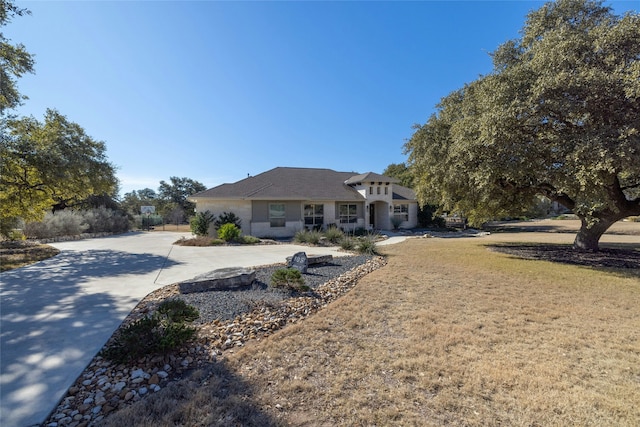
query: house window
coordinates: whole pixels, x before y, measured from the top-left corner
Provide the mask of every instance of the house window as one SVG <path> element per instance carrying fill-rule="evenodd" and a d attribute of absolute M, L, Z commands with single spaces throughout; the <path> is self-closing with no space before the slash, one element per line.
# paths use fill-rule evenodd
<path fill-rule="evenodd" d="M 372 195 L 373 193 L 373 186 L 370 186 L 369 189 L 369 194 Z"/>
<path fill-rule="evenodd" d="M 408 221 L 409 205 L 407 204 L 398 204 L 394 205 L 394 217 L 399 218 L 403 221 Z"/>
<path fill-rule="evenodd" d="M 339 204 L 339 209 L 340 223 L 357 223 L 357 205 L 353 204 Z"/>
<path fill-rule="evenodd" d="M 272 228 L 281 227 L 285 227 L 285 204 L 278 204 L 274 203 L 269 205 L 269 213 L 270 225 Z"/>
<path fill-rule="evenodd" d="M 320 204 L 304 204 L 304 220 L 306 226 L 314 227 L 321 226 L 324 222 L 324 205 Z"/>
<path fill-rule="evenodd" d="M 377 194 L 380 195 L 381 193 L 379 185 L 377 188 Z"/>
<path fill-rule="evenodd" d="M 385 187 L 384 190 L 384 194 L 387 195 L 388 195 L 388 187 Z"/>

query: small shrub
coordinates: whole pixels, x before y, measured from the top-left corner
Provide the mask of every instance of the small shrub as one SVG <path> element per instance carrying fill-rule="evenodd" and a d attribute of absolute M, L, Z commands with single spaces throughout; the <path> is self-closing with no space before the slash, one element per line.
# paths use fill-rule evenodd
<path fill-rule="evenodd" d="M 360 237 L 357 245 L 356 246 L 356 251 L 361 254 L 370 255 L 374 255 L 377 253 L 376 240 L 376 235 L 367 235 L 369 236 Z"/>
<path fill-rule="evenodd" d="M 342 240 L 344 236 L 344 232 L 338 228 L 336 227 L 330 227 L 324 232 L 324 236 L 327 240 L 328 241 L 333 244 L 337 244 Z"/>
<path fill-rule="evenodd" d="M 151 315 L 135 321 L 120 331 L 113 341 L 101 353 L 104 357 L 117 363 L 127 363 L 148 355 L 165 355 L 169 352 L 177 349 L 193 338 L 196 332 L 196 328 L 186 324 L 185 322 L 191 322 L 200 316 L 197 309 L 178 299 L 173 299 L 162 302 L 157 311 Z"/>
<path fill-rule="evenodd" d="M 169 322 L 164 328 L 163 333 L 159 336 L 157 344 L 157 353 L 165 354 L 171 351 L 179 348 L 184 344 L 193 338 L 196 332 L 196 328 L 181 322 L 177 323 Z"/>
<path fill-rule="evenodd" d="M 89 228 L 80 212 L 68 210 L 64 210 L 53 213 L 47 213 L 42 222 L 30 223 L 26 224 L 24 231 L 28 237 L 37 239 L 64 236 L 72 236 L 79 235 Z"/>
<path fill-rule="evenodd" d="M 19 218 L 15 217 L 7 217 L 3 216 L 0 220 L 0 235 L 6 238 L 8 238 L 15 228 L 16 229 L 24 227 L 24 223 Z"/>
<path fill-rule="evenodd" d="M 237 239 L 238 243 L 247 244 L 257 244 L 261 242 L 262 241 L 258 238 L 253 236 L 241 236 Z"/>
<path fill-rule="evenodd" d="M 26 237 L 21 229 L 12 229 L 8 234 L 7 238 L 11 241 L 19 241 L 26 240 Z"/>
<path fill-rule="evenodd" d="M 231 212 L 223 212 L 214 223 L 215 230 L 219 230 L 224 224 L 234 224 L 237 228 L 241 229 L 241 220 L 235 213 Z"/>
<path fill-rule="evenodd" d="M 284 268 L 276 270 L 272 275 L 271 280 L 271 285 L 276 288 L 287 288 L 291 290 L 298 291 L 304 291 L 309 290 L 308 286 L 304 285 L 304 280 L 299 270 L 292 268 Z"/>
<path fill-rule="evenodd" d="M 111 345 L 101 353 L 104 357 L 118 363 L 124 363 L 138 359 L 148 354 L 154 354 L 157 350 L 157 330 L 160 325 L 160 319 L 155 316 L 145 317 L 133 322 L 122 330 Z"/>
<path fill-rule="evenodd" d="M 396 230 L 399 228 L 403 221 L 401 218 L 394 216 L 391 218 L 391 222 L 394 230 Z"/>
<path fill-rule="evenodd" d="M 163 301 L 159 306 L 157 312 L 162 315 L 166 316 L 169 321 L 174 322 L 191 322 L 195 320 L 199 317 L 199 313 L 196 308 L 188 304 L 183 300 L 175 298 Z"/>
<path fill-rule="evenodd" d="M 234 224 L 230 223 L 226 223 L 221 226 L 218 230 L 218 237 L 226 242 L 237 240 L 240 236 L 241 232 L 239 228 Z"/>
<path fill-rule="evenodd" d="M 112 209 L 109 209 L 104 206 L 81 211 L 78 211 L 87 227 L 86 232 L 89 233 L 100 233 L 104 232 L 121 233 L 129 230 L 130 224 L 126 215 Z"/>
<path fill-rule="evenodd" d="M 346 236 L 340 241 L 340 247 L 344 250 L 350 251 L 354 249 L 355 247 L 355 242 L 353 238 Z"/>
<path fill-rule="evenodd" d="M 305 230 L 300 230 L 295 233 L 293 240 L 293 242 L 298 243 L 306 243 L 306 237 L 307 231 Z"/>
<path fill-rule="evenodd" d="M 314 245 L 318 245 L 321 241 L 323 237 L 322 233 L 314 230 L 312 231 L 305 230 L 301 230 L 295 233 L 294 242 L 310 244 Z"/>
<path fill-rule="evenodd" d="M 192 233 L 198 236 L 207 236 L 209 233 L 209 229 L 210 225 L 215 219 L 215 215 L 208 210 L 203 212 L 199 212 L 192 218 L 190 222 L 190 226 Z"/>

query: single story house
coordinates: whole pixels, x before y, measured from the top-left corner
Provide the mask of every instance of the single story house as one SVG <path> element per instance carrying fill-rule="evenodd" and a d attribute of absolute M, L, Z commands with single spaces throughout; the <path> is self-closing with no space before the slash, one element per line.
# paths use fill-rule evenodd
<path fill-rule="evenodd" d="M 196 212 L 209 211 L 217 216 L 225 212 L 232 212 L 241 219 L 241 226 L 244 234 L 259 237 L 289 237 L 303 229 L 325 229 L 334 225 L 348 232 L 357 229 L 371 230 L 375 229 L 390 230 L 396 225 L 402 228 L 414 228 L 417 224 L 418 205 L 415 194 L 411 189 L 401 186 L 396 179 L 373 173 L 357 174 L 353 172 L 339 172 L 328 169 L 277 167 L 257 175 L 248 177 L 235 183 L 223 184 L 190 196 L 189 200 L 196 204 Z"/>

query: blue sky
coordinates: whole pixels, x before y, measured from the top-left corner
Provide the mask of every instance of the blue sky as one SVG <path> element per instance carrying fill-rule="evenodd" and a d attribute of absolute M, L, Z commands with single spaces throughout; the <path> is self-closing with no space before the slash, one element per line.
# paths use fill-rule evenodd
<path fill-rule="evenodd" d="M 147 187 L 156 190 L 160 182 L 174 176 L 191 178 L 211 187 L 281 166 L 329 168 L 340 171 L 381 172 L 390 164 L 406 161 L 402 146 L 413 134 L 412 125 L 425 122 L 441 98 L 492 69 L 489 54 L 505 41 L 518 37 L 528 12 L 544 4 L 536 1 L 308 2 L 18 1 L 18 5 L 30 9 L 33 15 L 18 17 L 4 29 L 4 35 L 36 56 L 35 73 L 19 79 L 19 90 L 30 98 L 16 112 L 43 120 L 46 108 L 53 108 L 80 125 L 95 139 L 106 142 L 108 159 L 116 166 L 122 193 Z M 617 14 L 638 9 L 638 1 L 607 2 Z"/>

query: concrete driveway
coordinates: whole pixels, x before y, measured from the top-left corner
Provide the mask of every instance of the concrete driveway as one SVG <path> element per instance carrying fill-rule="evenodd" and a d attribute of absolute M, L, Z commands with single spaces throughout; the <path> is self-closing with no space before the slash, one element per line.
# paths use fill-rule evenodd
<path fill-rule="evenodd" d="M 316 254 L 345 255 L 336 248 L 312 248 L 294 245 L 274 245 L 219 247 L 184 247 L 171 244 L 184 234 L 166 232 L 132 233 L 110 237 L 52 244 L 62 251 L 56 257 L 19 269 L 2 273 L 0 283 L 0 425 L 4 427 L 23 427 L 41 424 L 127 315 L 144 296 L 165 285 L 192 278 L 197 275 L 219 268 L 234 266 L 247 267 L 281 262 L 298 251 Z M 393 237 L 387 243 L 396 242 Z"/>

